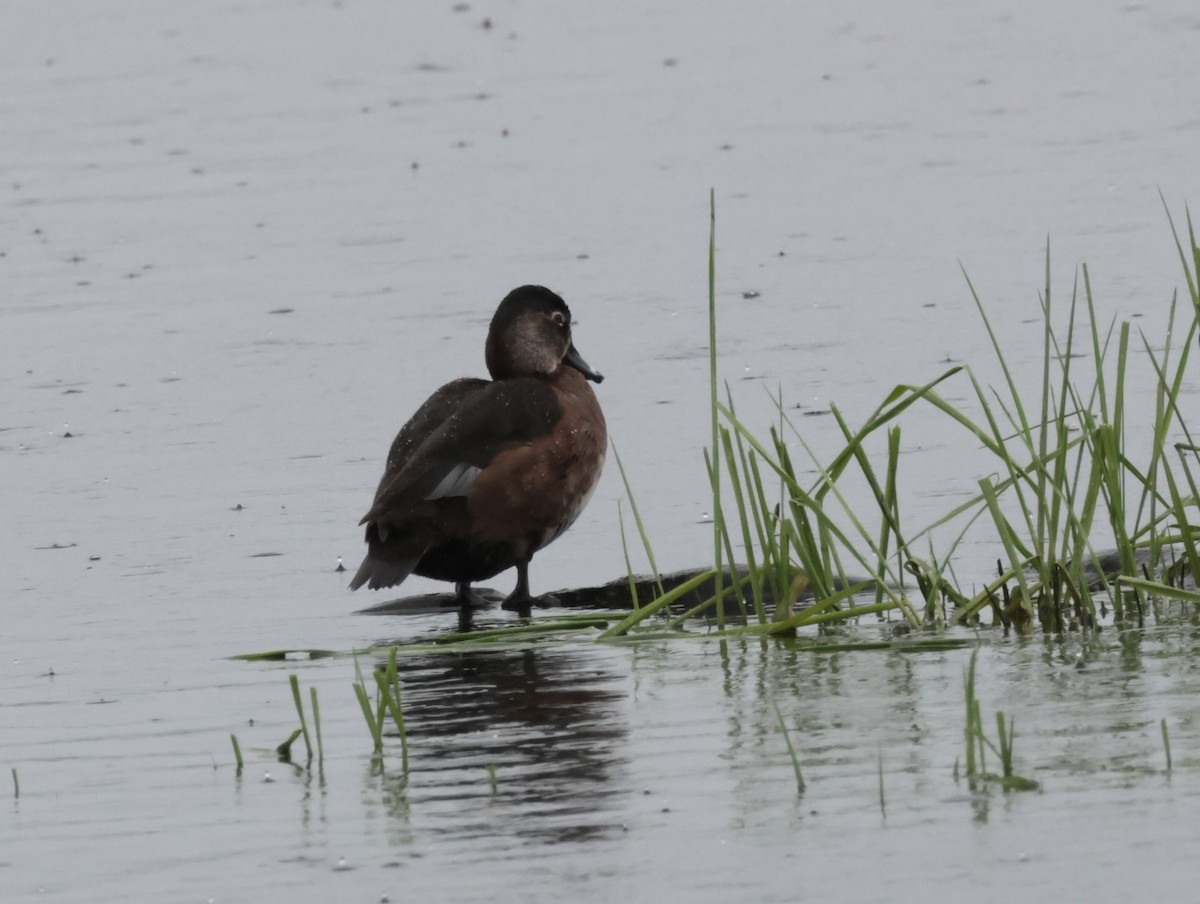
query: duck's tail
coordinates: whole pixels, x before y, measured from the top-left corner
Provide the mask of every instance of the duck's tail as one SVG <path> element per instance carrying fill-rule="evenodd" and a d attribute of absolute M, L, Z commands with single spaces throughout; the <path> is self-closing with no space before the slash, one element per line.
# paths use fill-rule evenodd
<path fill-rule="evenodd" d="M 366 533 L 368 551 L 349 586 L 352 591 L 366 584 L 372 590 L 391 587 L 401 584 L 419 564 L 425 550 L 413 551 L 410 544 L 402 543 L 402 537 L 393 532 L 379 531 L 375 523 L 368 523 Z M 380 538 L 382 532 L 387 539 Z"/>

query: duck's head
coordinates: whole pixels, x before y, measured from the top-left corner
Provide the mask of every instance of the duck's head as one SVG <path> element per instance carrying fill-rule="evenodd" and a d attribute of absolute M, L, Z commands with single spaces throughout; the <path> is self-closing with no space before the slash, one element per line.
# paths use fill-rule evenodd
<path fill-rule="evenodd" d="M 541 286 L 527 285 L 515 289 L 504 298 L 491 321 L 485 353 L 487 367 L 493 379 L 497 380 L 528 376 L 549 376 L 565 364 L 578 370 L 588 379 L 600 383 L 604 376 L 591 368 L 575 349 L 571 335 L 571 315 L 566 303 L 555 293 Z"/>

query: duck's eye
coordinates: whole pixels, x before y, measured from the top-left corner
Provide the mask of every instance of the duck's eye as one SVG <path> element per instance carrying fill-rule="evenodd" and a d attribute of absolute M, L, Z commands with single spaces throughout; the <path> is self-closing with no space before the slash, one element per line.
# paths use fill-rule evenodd
<path fill-rule="evenodd" d="M 554 312 L 551 316 L 552 321 L 559 327 L 565 327 L 567 324 L 566 316 L 560 312 Z"/>

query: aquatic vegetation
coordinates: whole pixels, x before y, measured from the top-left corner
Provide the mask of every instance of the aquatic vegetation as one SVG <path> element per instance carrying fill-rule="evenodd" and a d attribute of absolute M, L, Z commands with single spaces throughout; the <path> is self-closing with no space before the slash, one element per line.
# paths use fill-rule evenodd
<path fill-rule="evenodd" d="M 1200 594 L 1183 586 L 1200 572 L 1196 518 L 1198 453 L 1179 404 L 1192 345 L 1200 335 L 1200 251 L 1189 213 L 1186 249 L 1167 210 L 1191 301 L 1182 313 L 1172 299 L 1166 338 L 1157 344 L 1140 335 L 1143 356 L 1153 369 L 1155 398 L 1150 425 L 1131 424 L 1127 403 L 1127 377 L 1133 364 L 1131 324 L 1100 324 L 1086 264 L 1068 302 L 1066 336 L 1056 331 L 1048 245 L 1041 303 L 1043 337 L 1038 394 L 1024 398 L 979 294 L 965 272 L 967 286 L 988 336 L 1004 383 L 1000 389 L 983 385 L 969 365 L 953 366 L 923 385 L 897 385 L 859 427 L 851 426 L 835 404 L 830 409 L 845 444 L 829 461 L 820 461 L 786 411 L 781 395 L 775 402 L 780 418 L 762 438 L 739 419 L 729 386 L 721 398 L 716 355 L 715 204 L 710 211 L 709 292 L 711 447 L 704 453 L 712 492 L 714 539 L 711 597 L 685 615 L 713 617 L 719 632 L 795 633 L 797 628 L 896 610 L 912 627 L 959 623 L 978 626 L 986 609 L 993 624 L 1019 630 L 1093 628 L 1104 618 L 1142 620 L 1151 597 L 1200 602 Z M 994 459 L 994 473 L 978 479 L 978 492 L 928 525 L 913 529 L 901 519 L 899 481 L 901 416 L 916 404 L 930 407 Z M 955 551 L 968 531 L 990 524 L 999 557 L 997 577 L 980 590 L 967 593 L 954 575 Z M 665 593 L 603 633 L 606 638 L 633 631 L 673 601 Z M 853 508 L 843 488 L 850 479 L 865 483 L 876 505 L 866 510 Z M 802 449 L 819 476 L 806 486 L 793 463 L 793 446 Z M 725 602 L 731 598 L 758 623 L 729 627 Z M 949 402 L 945 391 L 967 380 L 972 408 Z M 1137 459 L 1143 437 L 1130 441 L 1134 430 L 1149 429 L 1149 458 Z M 947 548 L 933 550 L 933 533 L 957 530 Z M 792 614 L 799 594 L 811 590 L 815 603 Z M 886 452 L 872 458 L 874 436 L 882 436 Z M 727 563 L 745 562 L 742 579 Z"/>
<path fill-rule="evenodd" d="M 391 646 L 385 668 L 373 670 L 376 698 L 373 705 L 357 657 L 355 661 L 356 680 L 353 688 L 369 731 L 374 743 L 373 754 L 381 757 L 384 751 L 383 732 L 387 715 L 391 716 L 401 741 L 402 770 L 407 774 L 409 766 L 407 731 L 403 713 L 400 686 L 396 664 L 397 646 Z"/>
<path fill-rule="evenodd" d="M 293 673 L 288 676 L 294 702 L 300 722 L 300 729 L 306 749 L 308 762 L 312 759 L 313 751 L 303 704 L 300 691 L 298 676 Z"/>
<path fill-rule="evenodd" d="M 1018 791 L 1039 790 L 1038 782 L 1015 774 L 1013 770 L 1013 748 L 1015 741 L 1015 720 L 1006 721 L 1003 712 L 996 713 L 998 743 L 993 744 L 983 731 L 980 703 L 975 695 L 976 650 L 972 654 L 964 681 L 966 716 L 964 733 L 966 744 L 966 778 L 973 788 L 983 782 L 997 782 L 1005 791 Z M 985 759 L 987 748 L 991 750 L 1000 758 L 1002 770 L 1000 776 L 986 771 Z"/>
<path fill-rule="evenodd" d="M 313 747 L 297 674 L 289 674 L 289 682 L 294 703 L 300 723 L 299 727 L 292 732 L 287 739 L 275 749 L 280 761 L 291 762 L 291 749 L 296 740 L 303 738 L 306 751 L 306 764 L 311 767 L 313 756 Z M 320 712 L 316 689 L 310 687 L 310 699 L 313 712 L 313 725 L 317 740 L 317 758 L 319 767 L 323 766 L 324 761 L 320 725 Z M 234 737 L 234 747 L 240 771 L 242 765 L 240 750 Z"/>

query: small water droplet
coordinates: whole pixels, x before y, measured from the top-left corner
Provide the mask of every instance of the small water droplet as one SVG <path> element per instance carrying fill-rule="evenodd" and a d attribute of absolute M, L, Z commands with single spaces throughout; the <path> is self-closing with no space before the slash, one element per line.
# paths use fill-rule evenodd
<path fill-rule="evenodd" d="M 271 783 L 274 781 L 271 776 L 269 771 L 264 771 L 263 783 Z"/>

